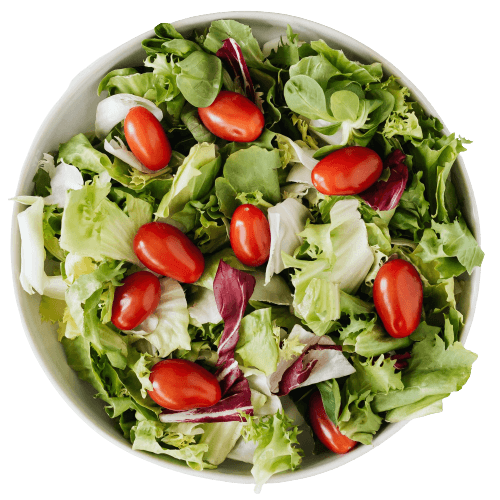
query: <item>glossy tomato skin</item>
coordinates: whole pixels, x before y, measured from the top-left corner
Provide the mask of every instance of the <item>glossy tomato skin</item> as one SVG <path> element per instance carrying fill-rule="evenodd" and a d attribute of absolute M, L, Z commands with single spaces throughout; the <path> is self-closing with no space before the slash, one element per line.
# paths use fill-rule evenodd
<path fill-rule="evenodd" d="M 140 105 L 131 109 L 128 113 L 125 119 L 124 126 L 125 137 L 128 145 L 133 153 L 144 166 L 151 170 L 159 170 L 167 166 L 170 160 L 172 151 L 169 141 L 160 123 L 154 115 L 148 110 Z"/>
<path fill-rule="evenodd" d="M 179 359 L 167 359 L 159 362 L 153 366 L 150 376 L 150 380 L 153 386 L 153 390 L 148 392 L 151 398 L 162 407 L 172 410 L 179 411 L 212 406 L 221 399 L 221 389 L 215 376 L 199 365 L 191 361 Z"/>
<path fill-rule="evenodd" d="M 225 140 L 239 142 L 250 142 L 256 140 L 261 134 L 265 123 L 263 114 L 255 104 L 247 98 L 239 93 L 227 91 L 221 91 L 211 105 L 207 107 L 198 109 L 199 116 L 206 128 L 216 136 Z"/>
<path fill-rule="evenodd" d="M 419 325 L 421 316 L 423 300 L 423 293 L 422 282 L 418 272 L 412 264 L 402 259 L 395 259 L 384 264 L 378 272 L 374 282 L 373 291 L 373 297 L 376 310 L 383 323 L 386 330 L 393 338 L 401 338 L 409 336 Z"/>
<path fill-rule="evenodd" d="M 155 275 L 147 271 L 140 271 L 127 276 L 123 281 L 123 285 L 116 288 L 112 308 L 112 313 L 111 322 L 118 328 L 122 330 L 130 330 L 134 328 L 144 321 L 148 316 L 154 312 L 160 300 L 161 292 L 160 281 Z"/>
<path fill-rule="evenodd" d="M 230 228 L 230 240 L 231 246 L 236 256 L 243 264 L 254 267 L 260 266 L 268 260 L 270 252 L 271 238 L 269 222 L 262 211 L 254 205 L 249 204 L 245 204 L 238 207 L 235 211 L 232 218 Z"/>
<path fill-rule="evenodd" d="M 338 427 L 334 425 L 328 417 L 324 408 L 320 392 L 316 390 L 311 396 L 309 402 L 309 417 L 314 433 L 323 444 L 330 450 L 339 454 L 344 454 L 350 451 L 357 443 L 341 433 Z"/>
<path fill-rule="evenodd" d="M 326 195 L 351 195 L 360 193 L 368 188 L 377 181 L 381 174 L 383 169 L 383 162 L 379 155 L 374 151 L 368 148 L 359 146 L 352 146 L 340 149 L 331 153 L 321 160 L 314 168 L 311 175 L 312 182 L 318 191 Z"/>
<path fill-rule="evenodd" d="M 204 269 L 204 258 L 202 253 L 189 238 L 178 229 L 171 225 L 160 222 L 151 222 L 140 227 L 134 239 L 134 252 L 142 263 L 149 269 L 156 273 L 170 277 L 182 283 L 193 283 L 199 279 Z"/>

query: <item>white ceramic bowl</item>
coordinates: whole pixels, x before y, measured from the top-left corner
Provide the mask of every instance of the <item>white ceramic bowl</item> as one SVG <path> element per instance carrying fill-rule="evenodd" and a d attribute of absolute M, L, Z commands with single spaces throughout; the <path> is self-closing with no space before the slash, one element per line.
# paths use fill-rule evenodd
<path fill-rule="evenodd" d="M 116 429 L 103 409 L 103 402 L 94 398 L 94 389 L 88 384 L 80 380 L 67 364 L 62 346 L 57 340 L 55 329 L 46 323 L 41 323 L 38 312 L 39 296 L 26 294 L 21 287 L 18 278 L 20 270 L 20 240 L 16 217 L 21 207 L 16 203 L 12 224 L 12 263 L 14 286 L 24 327 L 33 350 L 48 377 L 68 403 L 83 420 L 103 436 L 123 449 L 152 462 L 170 469 L 193 475 L 226 481 L 246 483 L 253 482 L 249 464 L 227 460 L 216 470 L 196 471 L 171 458 L 132 450 L 129 442 Z M 141 65 L 145 55 L 141 47 L 141 41 L 154 35 L 152 31 L 132 40 L 99 59 L 79 74 L 53 108 L 41 126 L 32 144 L 21 172 L 17 194 L 31 194 L 33 186 L 32 181 L 39 160 L 44 152 L 57 150 L 59 144 L 66 141 L 76 134 L 93 130 L 96 106 L 100 99 L 96 94 L 98 84 L 104 75 L 113 69 Z M 306 41 L 322 39 L 334 47 L 342 49 L 348 57 L 367 63 L 382 62 L 386 76 L 392 74 L 397 76 L 403 84 L 409 88 L 414 99 L 420 102 L 429 115 L 438 116 L 435 110 L 414 85 L 395 67 L 368 47 L 337 31 L 322 25 L 299 18 L 281 14 L 254 12 L 229 12 L 220 14 L 203 15 L 172 23 L 176 29 L 186 34 L 197 28 L 207 28 L 214 19 L 234 19 L 251 26 L 254 34 L 261 44 L 284 34 L 288 23 Z M 270 482 L 288 481 L 318 474 L 342 465 L 369 451 L 373 447 L 361 445 L 346 455 L 327 454 L 305 457 L 299 470 L 273 476 Z M 460 156 L 451 172 L 463 209 L 464 215 L 474 235 L 479 241 L 479 221 L 472 188 L 463 163 Z M 466 279 L 464 292 L 460 295 L 459 308 L 466 318 L 461 340 L 464 341 L 471 325 L 479 287 L 479 269 L 475 269 L 471 277 Z M 403 427 L 405 423 L 385 425 L 375 438 L 372 446 L 377 446 Z"/>

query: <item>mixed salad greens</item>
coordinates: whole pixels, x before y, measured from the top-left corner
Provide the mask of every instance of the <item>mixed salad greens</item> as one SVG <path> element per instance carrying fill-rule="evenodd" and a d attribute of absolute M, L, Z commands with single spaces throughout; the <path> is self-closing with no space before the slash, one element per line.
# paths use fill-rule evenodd
<path fill-rule="evenodd" d="M 449 171 L 469 140 L 443 134 L 441 122 L 427 115 L 394 76 L 385 77 L 380 63 L 364 64 L 349 60 L 344 53 L 321 40 L 305 42 L 288 26 L 287 34 L 260 47 L 249 27 L 233 20 L 217 20 L 207 30 L 183 36 L 169 23 L 158 24 L 153 38 L 142 41 L 146 56 L 143 67 L 116 69 L 104 76 L 97 91 L 108 95 L 97 107 L 95 132 L 78 134 L 39 161 L 32 195 L 15 198 L 29 207 L 18 215 L 22 246 L 21 283 L 26 292 L 41 294 L 40 318 L 55 324 L 70 366 L 94 387 L 107 412 L 135 449 L 170 456 L 197 470 L 214 468 L 228 458 L 250 462 L 258 488 L 276 473 L 300 467 L 304 447 L 314 439 L 314 453 L 330 453 L 311 432 L 307 406 L 312 392 L 318 389 L 327 415 L 345 437 L 367 446 L 384 422 L 397 422 L 441 411 L 442 400 L 465 385 L 476 356 L 458 342 L 464 318 L 456 306 L 465 275 L 481 264 L 483 255 L 463 216 Z M 170 277 L 161 277 L 161 297 L 153 314 L 133 330 L 120 330 L 111 322 L 114 296 L 126 277 L 144 268 L 132 245 L 139 228 L 153 221 L 165 222 L 181 230 L 204 255 L 204 271 L 194 283 L 181 283 Z M 423 307 L 418 328 L 410 335 L 400 339 L 388 335 L 374 307 L 373 284 L 381 265 L 396 257 L 409 262 L 418 270 L 423 286 Z M 193 361 L 218 376 L 222 397 L 214 406 L 180 411 L 163 409 L 150 398 L 152 366 L 164 358 Z M 360 195 L 328 196 L 315 189 L 310 173 L 323 157 L 346 146 L 370 147 L 385 161 L 378 181 Z M 249 143 L 221 140 L 204 125 L 197 110 L 211 105 L 222 90 L 243 94 L 262 111 L 266 125 L 259 137 Z M 256 268 L 244 265 L 230 246 L 229 227 L 235 210 L 246 203 L 258 207 L 269 220 L 271 243 L 268 262 Z M 168 167 L 148 170 L 128 146 L 123 121 L 132 107 L 145 107 L 161 124 L 173 148 Z"/>

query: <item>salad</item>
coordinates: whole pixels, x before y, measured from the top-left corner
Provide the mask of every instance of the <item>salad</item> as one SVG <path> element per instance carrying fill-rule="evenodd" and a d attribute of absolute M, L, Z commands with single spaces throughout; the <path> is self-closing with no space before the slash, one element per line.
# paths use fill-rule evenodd
<path fill-rule="evenodd" d="M 394 76 L 384 77 L 381 63 L 361 64 L 323 41 L 303 42 L 289 25 L 286 35 L 260 47 L 249 27 L 233 20 L 216 20 L 205 31 L 182 35 L 167 23 L 157 25 L 154 38 L 143 40 L 144 66 L 113 70 L 104 76 L 96 92 L 103 97 L 96 109 L 95 131 L 77 134 L 39 161 L 32 195 L 15 198 L 28 207 L 17 216 L 22 240 L 20 281 L 26 293 L 39 293 L 41 319 L 55 324 L 70 366 L 94 388 L 107 413 L 135 449 L 172 457 L 197 470 L 215 468 L 228 458 L 250 463 L 257 490 L 274 474 L 298 468 L 306 453 L 347 453 L 355 447 L 369 444 L 385 422 L 398 422 L 442 411 L 442 400 L 465 385 L 476 357 L 459 343 L 463 317 L 456 304 L 465 279 L 485 256 L 465 222 L 449 171 L 469 140 L 443 134 L 441 122 L 426 113 Z"/>

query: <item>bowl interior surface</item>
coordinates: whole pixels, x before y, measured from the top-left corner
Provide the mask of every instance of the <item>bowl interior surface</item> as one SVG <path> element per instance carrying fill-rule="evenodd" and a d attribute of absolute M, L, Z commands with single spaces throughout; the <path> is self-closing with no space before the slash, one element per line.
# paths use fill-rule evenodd
<path fill-rule="evenodd" d="M 177 471 L 213 479 L 236 482 L 253 482 L 249 465 L 228 459 L 216 470 L 194 471 L 172 458 L 131 450 L 131 445 L 119 432 L 103 410 L 103 402 L 94 398 L 94 389 L 88 384 L 80 380 L 67 364 L 62 345 L 58 342 L 55 327 L 41 322 L 38 311 L 40 296 L 26 294 L 20 285 L 18 277 L 20 272 L 20 240 L 16 216 L 23 208 L 16 203 L 12 224 L 12 265 L 14 286 L 23 323 L 32 347 L 41 365 L 54 385 L 74 410 L 99 433 L 122 448 L 152 462 Z M 93 131 L 96 106 L 105 96 L 97 97 L 96 90 L 99 82 L 112 69 L 141 65 L 145 57 L 140 41 L 155 34 L 151 31 L 132 40 L 99 59 L 77 76 L 46 118 L 34 140 L 23 167 L 16 194 L 31 194 L 33 186 L 32 181 L 39 160 L 44 152 L 56 151 L 59 144 L 68 140 L 77 133 Z M 395 74 L 430 115 L 437 116 L 436 112 L 417 88 L 392 65 L 369 48 L 339 32 L 319 24 L 299 18 L 280 14 L 253 12 L 228 12 L 195 17 L 173 23 L 174 27 L 183 34 L 188 34 L 194 29 L 204 29 L 215 19 L 234 19 L 250 25 L 261 45 L 267 41 L 285 34 L 288 23 L 306 41 L 322 39 L 335 48 L 343 50 L 348 57 L 366 63 L 377 61 L 383 64 L 386 75 Z M 387 439 L 406 424 L 387 424 L 376 436 L 371 446 L 360 445 L 346 455 L 327 454 L 305 457 L 299 470 L 272 476 L 270 483 L 297 479 L 313 475 L 335 468 L 356 458 Z M 471 230 L 479 242 L 479 224 L 477 210 L 472 190 L 463 162 L 460 156 L 451 172 L 465 216 Z M 463 342 L 470 328 L 479 285 L 479 270 L 475 269 L 471 277 L 464 278 L 464 290 L 460 296 L 458 305 L 465 317 L 465 326 L 462 333 Z"/>

